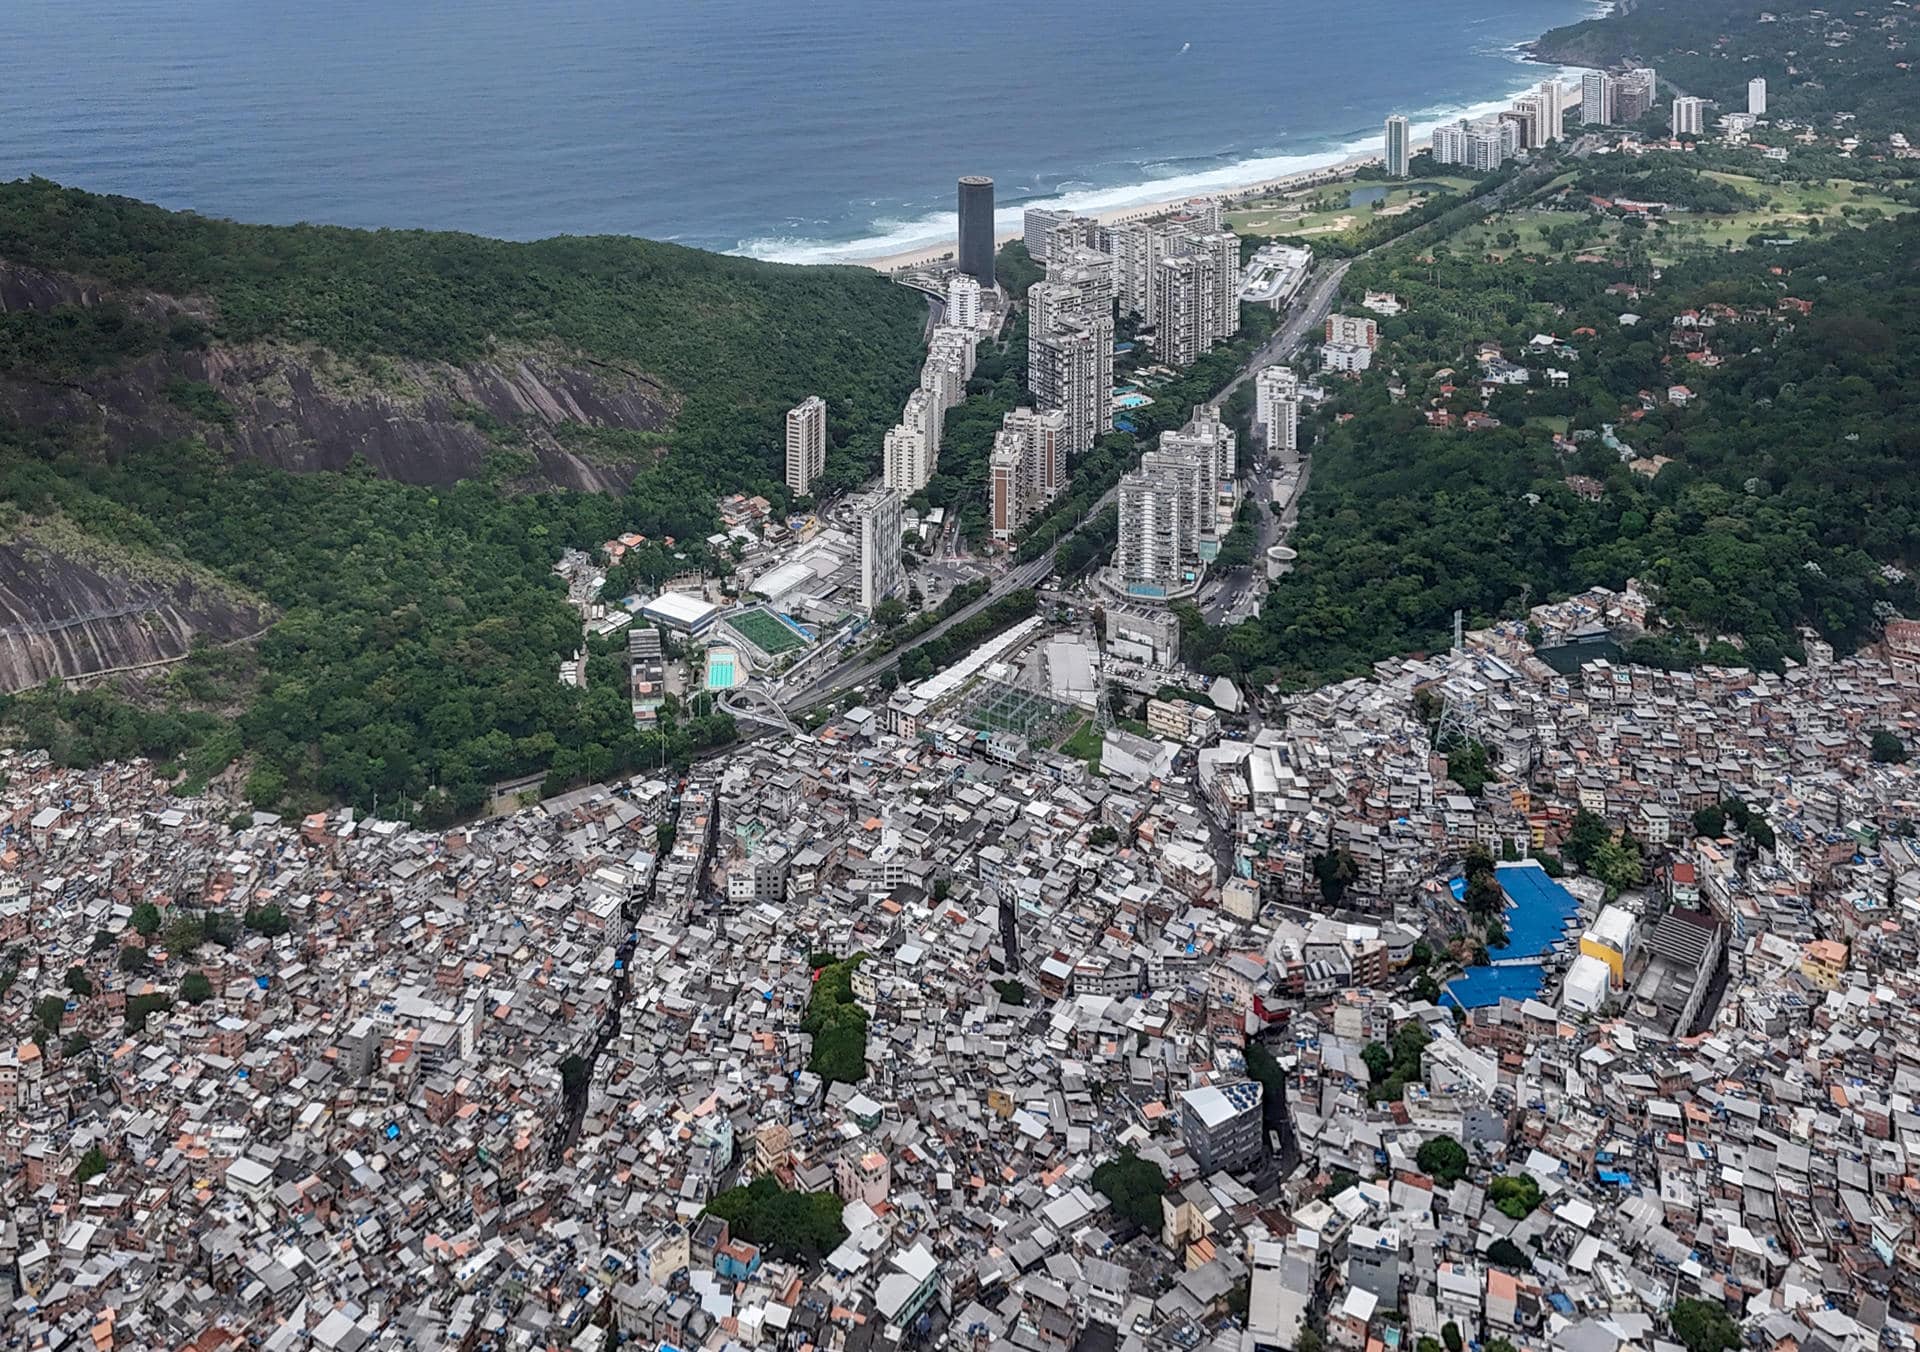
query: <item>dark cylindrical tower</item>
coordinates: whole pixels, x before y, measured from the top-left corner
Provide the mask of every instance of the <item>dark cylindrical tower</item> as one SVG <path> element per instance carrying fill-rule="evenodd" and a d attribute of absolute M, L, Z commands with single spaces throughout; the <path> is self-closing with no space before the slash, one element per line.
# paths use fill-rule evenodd
<path fill-rule="evenodd" d="M 958 180 L 958 264 L 960 271 L 976 278 L 984 289 L 995 286 L 994 270 L 995 236 L 993 179 L 983 176 L 965 176 Z"/>

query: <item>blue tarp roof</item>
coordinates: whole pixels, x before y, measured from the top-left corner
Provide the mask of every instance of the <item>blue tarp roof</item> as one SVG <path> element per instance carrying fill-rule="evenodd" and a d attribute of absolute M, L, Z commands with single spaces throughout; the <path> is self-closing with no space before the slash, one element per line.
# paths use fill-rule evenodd
<path fill-rule="evenodd" d="M 1489 951 L 1497 959 L 1535 958 L 1548 953 L 1563 937 L 1568 921 L 1578 914 L 1579 902 L 1536 863 L 1500 865 L 1495 876 L 1509 902 L 1503 916 L 1508 938 L 1504 944 Z M 1504 998 L 1522 1000 L 1537 996 L 1545 983 L 1545 972 L 1537 962 L 1495 967 L 1473 967 L 1446 986 L 1442 1000 L 1470 1009 L 1494 1005 Z M 1464 895 L 1465 879 L 1451 880 L 1456 897 Z"/>

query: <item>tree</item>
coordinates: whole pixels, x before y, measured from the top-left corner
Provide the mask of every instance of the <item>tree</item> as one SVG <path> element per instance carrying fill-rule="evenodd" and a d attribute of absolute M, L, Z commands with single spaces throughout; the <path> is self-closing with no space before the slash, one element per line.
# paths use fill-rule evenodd
<path fill-rule="evenodd" d="M 1594 877 L 1606 885 L 1610 896 L 1640 885 L 1644 876 L 1643 860 L 1629 838 L 1621 841 L 1608 841 L 1599 847 L 1588 860 L 1588 868 Z"/>
<path fill-rule="evenodd" d="M 1015 979 L 995 980 L 992 984 L 999 995 L 1003 1004 L 1011 1006 L 1024 1006 L 1027 1001 L 1027 991 L 1023 983 Z"/>
<path fill-rule="evenodd" d="M 1313 867 L 1323 900 L 1330 906 L 1338 905 L 1349 887 L 1359 876 L 1358 866 L 1352 855 L 1343 847 L 1315 856 Z"/>
<path fill-rule="evenodd" d="M 1392 1056 L 1385 1045 L 1377 1041 L 1368 1043 L 1362 1050 L 1361 1057 L 1368 1069 L 1372 1080 L 1376 1083 L 1383 1081 L 1392 1073 Z"/>
<path fill-rule="evenodd" d="M 157 907 L 148 902 L 139 902 L 132 909 L 131 924 L 135 931 L 142 936 L 150 938 L 159 931 L 162 921 Z"/>
<path fill-rule="evenodd" d="M 1494 1241 L 1489 1247 L 1487 1252 L 1489 1260 L 1498 1265 L 1512 1270 L 1526 1272 L 1532 1270 L 1532 1263 L 1521 1249 L 1509 1238 L 1502 1236 Z"/>
<path fill-rule="evenodd" d="M 270 903 L 261 907 L 249 909 L 244 916 L 245 927 L 269 938 L 275 938 L 285 934 L 291 929 L 291 923 L 278 905 Z"/>
<path fill-rule="evenodd" d="M 127 973 L 140 973 L 146 971 L 151 965 L 149 955 L 145 949 L 136 945 L 126 945 L 120 949 L 117 959 L 117 965 L 120 971 Z"/>
<path fill-rule="evenodd" d="M 1529 1175 L 1523 1174 L 1496 1178 L 1488 1188 L 1487 1197 L 1502 1214 L 1514 1220 L 1522 1220 L 1539 1205 L 1541 1194 L 1538 1182 Z"/>
<path fill-rule="evenodd" d="M 1579 809 L 1574 816 L 1562 852 L 1565 857 L 1584 869 L 1595 851 L 1611 839 L 1611 832 L 1603 818 L 1585 809 Z"/>
<path fill-rule="evenodd" d="M 1722 835 L 1726 827 L 1727 815 L 1724 809 L 1716 805 L 1710 805 L 1693 812 L 1692 821 L 1694 833 L 1697 837 L 1718 838 Z"/>
<path fill-rule="evenodd" d="M 1418 1166 L 1438 1183 L 1451 1184 L 1465 1178 L 1470 1166 L 1470 1159 L 1464 1146 L 1455 1139 L 1445 1136 L 1436 1136 L 1423 1143 L 1416 1156 Z"/>
<path fill-rule="evenodd" d="M 1672 1332 L 1690 1352 L 1731 1352 L 1741 1346 L 1740 1331 L 1723 1306 L 1704 1300 L 1684 1298 L 1675 1301 L 1669 1315 Z"/>
<path fill-rule="evenodd" d="M 1343 1169 L 1335 1168 L 1329 1172 L 1328 1181 L 1321 1194 L 1323 1199 L 1330 1199 L 1340 1195 L 1350 1188 L 1358 1185 L 1361 1181 L 1358 1175 Z"/>
<path fill-rule="evenodd" d="M 1092 1179 L 1094 1188 L 1109 1199 L 1117 1216 L 1133 1222 L 1145 1231 L 1152 1232 L 1159 1228 L 1162 1218 L 1160 1200 L 1167 1190 L 1167 1180 L 1157 1164 L 1141 1158 L 1130 1148 L 1095 1168 Z"/>
<path fill-rule="evenodd" d="M 1463 1345 L 1462 1335 L 1457 1323 L 1448 1320 L 1442 1327 L 1442 1340 L 1448 1352 L 1461 1352 Z"/>
<path fill-rule="evenodd" d="M 83 967 L 76 965 L 69 968 L 65 975 L 65 983 L 68 990 L 75 995 L 83 998 L 94 994 L 94 985 L 89 975 Z"/>
<path fill-rule="evenodd" d="M 1486 916 L 1498 914 L 1505 906 L 1505 895 L 1492 873 L 1483 873 L 1469 876 L 1463 900 L 1467 909 L 1477 915 Z"/>
<path fill-rule="evenodd" d="M 570 1099 L 579 1095 L 586 1087 L 592 1068 L 591 1063 L 584 1057 L 576 1053 L 568 1056 L 562 1060 L 558 1068 L 562 1081 L 563 1094 Z"/>
<path fill-rule="evenodd" d="M 108 1163 L 103 1151 L 97 1144 L 89 1148 L 82 1157 L 76 1169 L 76 1180 L 83 1184 L 106 1171 Z"/>
<path fill-rule="evenodd" d="M 1908 750 L 1901 738 L 1891 730 L 1877 729 L 1871 735 L 1871 757 L 1875 763 L 1905 763 L 1909 758 Z"/>
<path fill-rule="evenodd" d="M 43 1035 L 50 1036 L 57 1031 L 65 1015 L 67 1002 L 59 995 L 47 995 L 37 1000 L 34 1005 L 35 1019 Z"/>
<path fill-rule="evenodd" d="M 186 973 L 180 981 L 179 996 L 188 1003 L 196 1006 L 211 998 L 213 992 L 210 980 L 202 971 L 193 970 Z"/>
<path fill-rule="evenodd" d="M 91 953 L 99 953 L 115 946 L 117 940 L 111 931 L 104 929 L 98 929 L 94 934 L 90 949 Z"/>

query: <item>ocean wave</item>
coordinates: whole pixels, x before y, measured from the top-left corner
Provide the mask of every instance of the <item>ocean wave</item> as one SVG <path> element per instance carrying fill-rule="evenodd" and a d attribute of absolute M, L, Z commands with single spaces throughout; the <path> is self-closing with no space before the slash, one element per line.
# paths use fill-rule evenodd
<path fill-rule="evenodd" d="M 1118 211 L 1188 197 L 1230 192 L 1269 180 L 1333 166 L 1356 156 L 1379 153 L 1381 132 L 1377 131 L 1297 154 L 1258 156 L 1180 172 L 1154 174 L 1155 161 L 1140 166 L 1149 176 L 1133 183 L 1073 189 L 1021 200 L 996 211 L 996 232 L 1004 234 L 1020 230 L 1026 208 L 1044 206 L 1091 214 Z M 729 252 L 766 261 L 802 264 L 858 263 L 952 243 L 957 233 L 957 212 L 941 210 L 905 219 L 875 219 L 863 237 L 839 240 L 788 235 L 772 235 L 743 239 Z M 1430 139 L 1435 128 L 1460 120 L 1491 116 L 1546 79 L 1577 80 L 1578 68 L 1538 66 L 1532 78 L 1505 96 L 1468 105 L 1446 104 L 1407 111 L 1414 143 Z"/>

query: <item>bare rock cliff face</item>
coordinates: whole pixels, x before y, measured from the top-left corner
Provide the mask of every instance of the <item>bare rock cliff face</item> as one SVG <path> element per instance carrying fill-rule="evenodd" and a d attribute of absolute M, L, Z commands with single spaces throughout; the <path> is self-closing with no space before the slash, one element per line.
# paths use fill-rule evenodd
<path fill-rule="evenodd" d="M 552 430 L 563 423 L 651 431 L 664 430 L 675 412 L 674 398 L 645 375 L 577 357 L 534 353 L 458 366 L 441 362 L 387 362 L 377 383 L 360 370 L 325 353 L 280 345 L 175 350 L 75 381 L 0 374 L 0 415 L 30 426 L 65 425 L 88 429 L 104 453 L 119 456 L 156 441 L 195 435 L 233 455 L 297 472 L 340 469 L 362 456 L 377 472 L 403 482 L 440 485 L 479 475 L 498 446 L 486 427 L 512 429 L 516 448 L 534 456 L 533 480 L 586 491 L 618 491 L 631 481 L 636 465 L 595 462 L 566 450 Z M 0 310 L 48 309 L 63 305 L 94 305 L 109 297 L 97 285 L 0 261 Z M 233 410 L 231 423 L 205 422 L 174 404 L 167 390 L 179 380 L 212 386 Z M 212 308 L 206 301 L 114 292 L 139 318 L 164 322 L 180 315 L 207 320 Z"/>
<path fill-rule="evenodd" d="M 275 343 L 229 347 L 174 345 L 117 368 L 70 380 L 0 370 L 0 423 L 67 429 L 82 446 L 116 459 L 162 441 L 195 436 L 233 456 L 296 472 L 344 469 L 358 456 L 383 475 L 411 484 L 444 485 L 485 473 L 504 444 L 516 454 L 509 474 L 514 484 L 617 492 L 627 487 L 638 465 L 589 459 L 568 450 L 554 431 L 563 424 L 659 432 L 671 423 L 678 401 L 645 375 L 564 353 L 525 352 L 468 364 L 389 361 L 357 364 L 325 351 Z M 0 540 L 0 691 L 19 691 L 55 678 L 72 679 L 177 659 L 199 638 L 216 644 L 256 634 L 273 618 L 265 610 L 183 570 L 115 558 L 112 549 L 63 529 L 34 533 L 31 524 Z M 138 320 L 166 328 L 185 318 L 211 326 L 216 316 L 212 301 L 109 289 L 96 283 L 0 260 L 0 313 L 119 302 Z M 178 396 L 183 382 L 216 390 L 226 407 L 196 416 Z"/>
<path fill-rule="evenodd" d="M 13 692 L 39 685 L 51 678 L 69 679 L 176 659 L 185 655 L 197 637 L 216 644 L 254 634 L 272 618 L 265 610 L 247 601 L 198 584 L 184 570 L 170 577 L 143 576 L 137 566 L 119 569 L 106 554 L 89 549 L 85 558 L 60 541 L 64 531 L 42 542 L 28 526 L 0 544 L 0 691 Z"/>

